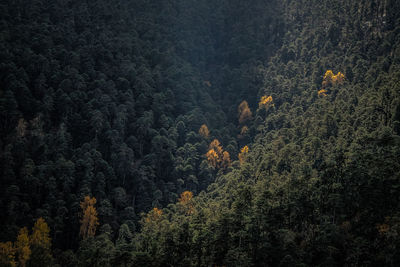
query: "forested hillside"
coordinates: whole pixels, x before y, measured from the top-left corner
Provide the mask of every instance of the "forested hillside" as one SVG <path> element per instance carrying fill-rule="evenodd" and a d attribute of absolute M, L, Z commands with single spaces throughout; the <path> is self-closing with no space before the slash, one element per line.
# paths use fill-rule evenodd
<path fill-rule="evenodd" d="M 280 0 L 213 0 L 172 0 L 168 1 L 112 0 L 75 1 L 71 0 L 15 0 L 0 2 L 0 210 L 0 266 L 400 266 L 400 2 L 395 0 Z"/>

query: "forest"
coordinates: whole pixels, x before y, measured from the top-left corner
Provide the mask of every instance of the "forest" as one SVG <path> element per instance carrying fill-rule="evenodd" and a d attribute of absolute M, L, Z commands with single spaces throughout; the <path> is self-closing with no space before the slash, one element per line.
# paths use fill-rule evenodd
<path fill-rule="evenodd" d="M 173 266 L 400 266 L 400 0 L 95 0 L 85 1 L 63 0 L 2 0 L 0 4 L 0 208 L 0 267 Z"/>

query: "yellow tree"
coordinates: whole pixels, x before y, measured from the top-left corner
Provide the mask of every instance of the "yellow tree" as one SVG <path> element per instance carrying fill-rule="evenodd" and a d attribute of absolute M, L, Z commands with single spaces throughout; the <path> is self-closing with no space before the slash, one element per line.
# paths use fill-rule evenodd
<path fill-rule="evenodd" d="M 343 83 L 345 78 L 343 73 L 339 72 L 335 75 L 334 74 L 332 71 L 333 70 L 327 70 L 323 78 L 322 87 L 323 89 L 328 86 L 331 85 L 341 84 Z"/>
<path fill-rule="evenodd" d="M 333 85 L 338 84 L 342 84 L 344 81 L 344 74 L 343 74 L 340 72 L 337 73 L 337 74 L 332 77 L 332 83 Z"/>
<path fill-rule="evenodd" d="M 318 91 L 318 95 L 319 97 L 323 97 L 327 96 L 327 90 L 323 89 L 322 89 Z"/>
<path fill-rule="evenodd" d="M 199 132 L 199 133 L 202 137 L 207 139 L 209 136 L 209 130 L 207 126 L 207 125 L 204 124 L 200 127 Z"/>
<path fill-rule="evenodd" d="M 184 191 L 183 193 L 182 191 L 180 198 L 178 199 L 178 203 L 182 206 L 187 216 L 193 214 L 194 210 L 194 207 L 192 199 L 193 199 L 193 193 L 190 191 Z"/>
<path fill-rule="evenodd" d="M 26 262 L 30 259 L 31 251 L 29 241 L 28 231 L 26 227 L 22 228 L 21 228 L 17 237 L 17 239 L 15 243 L 15 250 L 17 255 L 19 266 L 23 266 L 22 267 L 26 266 Z"/>
<path fill-rule="evenodd" d="M 230 167 L 231 163 L 230 156 L 229 152 L 225 151 L 223 153 L 222 163 L 221 161 L 221 167 L 224 169 L 228 169 L 226 168 Z"/>
<path fill-rule="evenodd" d="M 332 71 L 333 70 L 327 70 L 325 74 L 324 75 L 322 85 L 323 89 L 324 88 L 332 83 L 332 79 L 334 75 Z"/>
<path fill-rule="evenodd" d="M 248 105 L 247 101 L 243 100 L 238 107 L 238 110 L 239 124 L 243 124 L 244 123 L 252 118 L 252 113 Z"/>
<path fill-rule="evenodd" d="M 206 154 L 207 159 L 209 164 L 215 168 L 219 167 L 221 162 L 223 158 L 223 149 L 220 143 L 217 139 L 215 139 L 210 143 L 208 151 Z"/>
<path fill-rule="evenodd" d="M 96 203 L 96 198 L 91 198 L 87 195 L 82 202 L 81 201 L 80 206 L 82 210 L 82 217 L 81 221 L 80 234 L 84 239 L 88 237 L 93 237 L 95 234 L 97 226 L 99 225 L 97 215 L 97 211 L 95 207 L 94 206 Z"/>
<path fill-rule="evenodd" d="M 15 249 L 12 243 L 12 242 L 9 241 L 4 243 L 2 242 L 0 242 L 0 266 L 9 266 L 14 267 L 16 266 L 15 257 Z"/>
<path fill-rule="evenodd" d="M 261 97 L 259 104 L 259 108 L 263 108 L 268 109 L 270 107 L 274 106 L 273 101 L 273 100 L 272 96 L 265 96 L 265 95 Z"/>
<path fill-rule="evenodd" d="M 206 152 L 206 157 L 209 164 L 215 168 L 217 167 L 220 160 L 218 155 L 214 149 L 210 149 L 212 150 L 208 150 L 207 154 Z"/>
<path fill-rule="evenodd" d="M 47 224 L 44 219 L 41 216 L 35 223 L 33 228 L 33 232 L 30 238 L 30 244 L 33 245 L 48 249 L 50 249 L 51 245 L 51 240 L 49 236 L 50 230 Z"/>
<path fill-rule="evenodd" d="M 249 151 L 249 149 L 247 145 L 243 147 L 238 155 L 238 157 L 241 165 L 242 163 L 243 165 L 243 161 L 244 162 L 247 155 Z"/>

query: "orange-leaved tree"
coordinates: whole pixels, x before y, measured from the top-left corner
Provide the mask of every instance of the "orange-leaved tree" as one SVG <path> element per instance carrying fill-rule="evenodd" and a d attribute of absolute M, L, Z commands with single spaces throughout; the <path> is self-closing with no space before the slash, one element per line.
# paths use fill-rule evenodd
<path fill-rule="evenodd" d="M 186 215 L 190 215 L 193 214 L 194 210 L 193 200 L 193 193 L 190 191 L 185 191 L 183 192 L 182 192 L 180 197 L 178 200 L 178 202 L 183 208 Z"/>
<path fill-rule="evenodd" d="M 41 247 L 46 249 L 50 249 L 51 245 L 51 239 L 49 236 L 50 230 L 47 224 L 44 219 L 41 216 L 35 223 L 34 225 L 32 234 L 30 238 L 30 243 L 32 246 L 36 246 Z"/>
<path fill-rule="evenodd" d="M 199 134 L 204 138 L 208 138 L 209 136 L 209 129 L 208 129 L 207 125 L 203 124 L 203 126 L 202 124 L 199 130 Z"/>
<path fill-rule="evenodd" d="M 238 107 L 238 112 L 239 124 L 243 124 L 244 123 L 252 118 L 252 113 L 248 105 L 247 101 L 243 100 Z"/>
<path fill-rule="evenodd" d="M 208 151 L 206 154 L 207 159 L 210 165 L 214 167 L 215 168 L 219 167 L 219 165 L 222 159 L 223 155 L 223 151 L 222 147 L 220 143 L 217 139 L 214 139 L 210 144 L 208 150 Z"/>
<path fill-rule="evenodd" d="M 29 241 L 28 229 L 26 227 L 22 228 L 21 228 L 17 237 L 17 239 L 14 246 L 15 246 L 16 255 L 18 259 L 19 266 L 26 266 L 26 262 L 30 259 L 31 251 Z"/>
<path fill-rule="evenodd" d="M 242 163 L 243 165 L 244 160 L 245 162 L 245 158 L 246 158 L 249 151 L 249 149 L 247 145 L 243 147 L 238 155 L 238 157 L 241 165 Z"/>
<path fill-rule="evenodd" d="M 319 97 L 323 97 L 327 96 L 327 90 L 323 89 L 322 89 L 318 91 L 318 95 Z"/>
<path fill-rule="evenodd" d="M 162 218 L 163 212 L 162 210 L 155 207 L 146 215 L 145 222 L 147 223 L 159 221 Z"/>
<path fill-rule="evenodd" d="M 265 96 L 262 96 L 259 103 L 259 107 L 260 109 L 262 108 L 269 109 L 267 108 L 272 107 L 274 106 L 273 101 L 273 100 L 272 96 L 268 96 L 264 95 Z"/>
<path fill-rule="evenodd" d="M 322 88 L 325 88 L 330 85 L 342 84 L 344 81 L 345 77 L 343 73 L 339 72 L 335 75 L 334 74 L 332 71 L 333 70 L 327 70 L 324 75 L 322 84 Z"/>
<path fill-rule="evenodd" d="M 84 239 L 88 237 L 92 237 L 95 235 L 96 229 L 99 224 L 97 216 L 97 211 L 95 207 L 94 206 L 96 203 L 96 198 L 90 198 L 89 196 L 85 196 L 84 200 L 80 203 L 80 206 L 82 210 L 82 217 L 81 221 L 80 234 Z"/>
<path fill-rule="evenodd" d="M 230 156 L 228 152 L 227 151 L 223 151 L 223 149 L 220 143 L 217 139 L 215 139 L 210 143 L 208 151 L 206 154 L 206 157 L 209 164 L 214 168 L 223 168 L 225 169 L 230 166 Z"/>

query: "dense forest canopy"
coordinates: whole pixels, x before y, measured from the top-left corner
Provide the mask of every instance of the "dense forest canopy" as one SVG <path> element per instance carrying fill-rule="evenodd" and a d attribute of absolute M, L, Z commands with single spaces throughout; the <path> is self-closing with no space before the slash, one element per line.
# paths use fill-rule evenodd
<path fill-rule="evenodd" d="M 250 1 L 228 0 L 102 0 L 84 1 L 62 0 L 12 0 L 0 2 L 0 166 L 0 266 L 400 266 L 400 2 L 395 0 L 256 0 Z"/>

